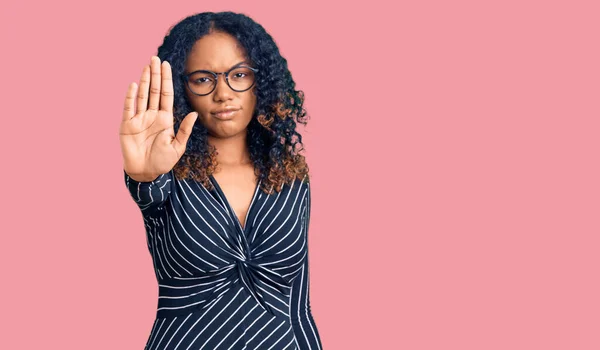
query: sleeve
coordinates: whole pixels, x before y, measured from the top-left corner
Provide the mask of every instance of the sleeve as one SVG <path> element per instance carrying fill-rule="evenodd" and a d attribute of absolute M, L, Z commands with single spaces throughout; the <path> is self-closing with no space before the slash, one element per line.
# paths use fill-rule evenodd
<path fill-rule="evenodd" d="M 138 182 L 132 178 L 123 170 L 126 187 L 127 187 L 132 197 L 144 215 L 150 215 L 163 205 L 170 196 L 173 186 L 173 170 L 159 176 L 154 180 L 150 182 Z"/>
<path fill-rule="evenodd" d="M 308 251 L 299 275 L 293 281 L 290 302 L 290 317 L 297 344 L 299 350 L 321 350 L 322 346 L 318 330 L 310 309 L 309 278 L 309 274 Z M 310 216 L 310 185 L 307 192 L 307 207 L 304 218 L 306 223 L 305 232 L 307 238 Z M 306 249 L 308 250 L 308 239 L 307 240 Z"/>

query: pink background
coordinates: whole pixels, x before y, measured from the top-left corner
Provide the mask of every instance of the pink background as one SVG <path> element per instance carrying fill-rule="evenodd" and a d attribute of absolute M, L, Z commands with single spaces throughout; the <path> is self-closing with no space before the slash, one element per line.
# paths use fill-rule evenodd
<path fill-rule="evenodd" d="M 600 349 L 599 211 L 600 9 L 596 1 L 418 1 L 391 5 L 388 1 L 348 2 L 268 2 L 228 1 L 216 6 L 207 1 L 124 1 L 87 3 L 82 1 L 14 2 L 2 6 L 0 22 L 2 37 L 2 209 L 0 349 L 142 349 L 151 329 L 157 301 L 157 285 L 146 245 L 141 214 L 124 186 L 118 130 L 127 84 L 137 80 L 172 24 L 196 12 L 230 10 L 246 13 L 264 26 L 275 38 L 299 88 L 306 93 L 306 107 L 311 118 L 304 132 L 306 153 L 314 180 L 310 240 L 311 305 L 325 349 Z"/>

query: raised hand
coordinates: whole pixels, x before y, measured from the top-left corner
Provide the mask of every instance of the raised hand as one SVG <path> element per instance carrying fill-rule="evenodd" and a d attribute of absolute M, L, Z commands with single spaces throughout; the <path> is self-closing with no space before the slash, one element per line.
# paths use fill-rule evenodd
<path fill-rule="evenodd" d="M 151 60 L 151 64 L 144 67 L 140 81 L 139 90 L 136 83 L 130 84 L 126 95 L 122 120 L 119 133 L 123 160 L 123 169 L 133 180 L 148 182 L 171 170 L 183 155 L 194 124 L 198 116 L 196 112 L 192 112 L 185 117 L 180 126 L 177 135 L 174 134 L 174 127 L 173 107 L 174 97 L 171 67 L 167 61 L 161 63 L 159 57 L 153 56 Z"/>

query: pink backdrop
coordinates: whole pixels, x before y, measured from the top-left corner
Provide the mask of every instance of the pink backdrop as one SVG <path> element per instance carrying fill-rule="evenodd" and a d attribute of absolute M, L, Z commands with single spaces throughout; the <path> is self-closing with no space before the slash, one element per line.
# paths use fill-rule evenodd
<path fill-rule="evenodd" d="M 14 2 L 2 6 L 0 22 L 2 37 L 2 195 L 1 294 L 1 349 L 141 349 L 150 332 L 157 302 L 157 288 L 140 212 L 124 187 L 118 131 L 123 101 L 129 82 L 138 81 L 143 66 L 155 53 L 170 25 L 195 12 L 230 10 L 246 13 L 263 25 L 275 38 L 299 87 L 306 93 L 306 108 L 312 118 L 304 132 L 306 153 L 314 179 L 310 238 L 311 307 L 326 350 L 347 349 L 600 349 L 599 213 L 600 29 L 598 1 L 489 1 L 349 2 L 334 5 L 324 1 L 268 2 L 229 1 L 223 6 L 204 1 L 124 1 L 87 3 L 82 1 Z"/>

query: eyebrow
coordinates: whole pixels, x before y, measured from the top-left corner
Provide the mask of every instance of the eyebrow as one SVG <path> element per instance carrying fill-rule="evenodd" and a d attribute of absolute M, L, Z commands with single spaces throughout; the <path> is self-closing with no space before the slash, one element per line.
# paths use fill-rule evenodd
<path fill-rule="evenodd" d="M 244 64 L 249 65 L 249 62 L 246 60 L 242 61 L 241 61 L 229 67 L 228 70 L 239 65 Z M 191 71 L 191 72 L 195 72 L 197 71 L 204 70 L 213 71 L 214 73 L 214 70 L 208 69 L 196 69 Z"/>

